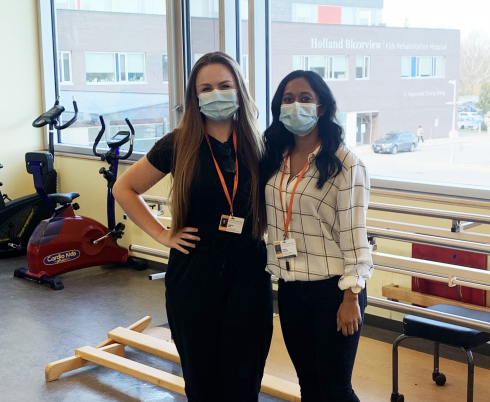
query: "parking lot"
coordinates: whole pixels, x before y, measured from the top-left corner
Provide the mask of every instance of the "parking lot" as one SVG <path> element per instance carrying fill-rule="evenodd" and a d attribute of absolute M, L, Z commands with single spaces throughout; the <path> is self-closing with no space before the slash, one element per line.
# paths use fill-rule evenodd
<path fill-rule="evenodd" d="M 463 185 L 490 187 L 490 133 L 470 130 L 459 130 L 459 137 L 454 140 L 449 138 L 427 139 L 416 148 L 414 152 L 400 152 L 394 155 L 390 154 L 375 154 L 368 144 L 352 149 L 363 161 L 367 166 L 371 176 L 390 177 L 420 181 L 439 182 Z M 452 151 L 454 147 L 454 162 L 453 164 Z"/>

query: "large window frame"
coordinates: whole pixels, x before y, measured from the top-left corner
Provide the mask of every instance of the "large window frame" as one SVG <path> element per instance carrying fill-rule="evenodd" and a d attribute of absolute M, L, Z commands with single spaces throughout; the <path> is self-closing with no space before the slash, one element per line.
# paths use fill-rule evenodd
<path fill-rule="evenodd" d="M 445 72 L 446 56 L 401 56 L 401 79 L 434 79 L 445 78 Z M 438 71 L 442 59 L 442 72 L 440 75 Z"/>
<path fill-rule="evenodd" d="M 293 55 L 293 70 L 299 69 L 317 72 L 325 81 L 349 81 L 349 57 L 346 55 Z M 339 64 L 340 58 L 345 59 L 345 69 L 341 74 L 345 74 L 345 77 L 339 78 L 334 75 L 339 74 L 336 70 L 336 64 Z"/>
<path fill-rule="evenodd" d="M 58 54 L 58 69 L 59 83 L 63 85 L 73 85 L 72 74 L 72 70 L 71 51 L 59 51 Z M 64 79 L 66 78 L 66 67 L 64 62 L 65 58 L 65 55 L 68 56 L 68 76 L 69 76 L 68 80 Z"/>
<path fill-rule="evenodd" d="M 356 80 L 369 80 L 371 75 L 371 69 L 370 56 L 365 56 L 360 55 L 356 56 Z"/>
<path fill-rule="evenodd" d="M 270 82 L 265 66 L 270 64 L 270 9 L 270 0 L 249 0 L 249 59 L 250 91 L 256 100 L 260 110 L 268 111 L 260 115 L 262 129 L 266 127 L 270 113 L 268 106 L 271 97 Z M 168 79 L 169 94 L 170 130 L 176 127 L 182 115 L 184 100 L 184 56 L 182 39 L 183 35 L 182 16 L 186 1 L 167 1 L 167 19 Z M 39 17 L 39 34 L 42 45 L 40 49 L 42 65 L 43 109 L 48 110 L 52 105 L 59 87 L 57 60 L 57 45 L 53 40 L 56 36 L 56 14 L 52 8 L 54 1 L 37 0 Z M 421 193 L 435 193 L 452 196 L 460 195 L 463 187 L 466 196 L 478 199 L 490 199 L 490 188 L 478 188 L 467 186 L 425 182 L 387 177 L 375 176 L 371 178 L 371 186 L 391 190 L 415 191 Z M 220 0 L 220 39 L 220 49 L 240 60 L 240 55 L 237 56 L 237 38 L 232 33 L 236 33 L 235 8 L 240 3 L 235 0 Z M 56 143 L 54 151 L 79 155 L 91 155 L 90 150 Z M 135 153 L 133 159 L 140 159 L 144 154 Z M 47 139 L 47 129 L 45 133 Z"/>
<path fill-rule="evenodd" d="M 190 39 L 186 36 L 191 30 L 183 24 L 183 20 L 190 24 L 190 2 L 186 0 L 180 1 L 166 1 L 167 39 L 167 55 L 168 81 L 163 71 L 162 81 L 168 86 L 169 100 L 169 121 L 171 130 L 177 127 L 183 112 L 186 77 L 184 65 L 192 65 L 192 54 L 185 49 L 190 49 Z M 39 13 L 39 27 L 41 47 L 43 98 L 43 107 L 46 111 L 51 107 L 60 90 L 58 58 L 56 22 L 57 14 L 55 4 L 56 0 L 37 0 Z M 240 0 L 207 0 L 215 8 L 219 4 L 220 42 L 220 50 L 230 53 L 241 65 L 242 57 L 236 38 L 240 36 L 241 30 L 237 29 L 238 21 L 230 16 L 235 16 L 238 10 L 243 9 L 244 5 Z M 265 47 L 258 43 L 250 48 L 248 58 L 251 64 L 246 66 L 246 72 L 252 96 L 258 99 L 257 104 L 263 103 L 260 108 L 266 108 L 266 100 L 269 95 L 267 78 L 254 77 L 257 64 L 267 60 Z M 247 16 L 249 25 L 249 41 L 256 43 L 255 37 L 262 38 L 269 37 L 265 13 L 259 9 L 269 7 L 269 0 L 248 0 Z M 120 52 L 115 50 L 107 52 L 86 52 L 91 53 L 112 53 L 114 58 L 114 82 L 89 82 L 88 85 L 126 85 L 145 84 L 147 79 L 146 56 L 143 52 L 145 66 L 144 81 L 124 81 L 121 69 L 116 68 L 123 57 L 127 72 L 128 55 L 133 52 Z M 92 156 L 91 150 L 87 147 L 61 143 L 61 136 L 58 136 L 58 141 L 55 145 L 55 151 L 77 155 Z M 259 117 L 262 128 L 267 125 L 270 114 L 264 113 Z M 131 159 L 136 160 L 142 157 L 143 153 L 134 152 Z M 74 6 L 67 5 L 67 9 L 77 10 L 76 2 L 72 2 Z M 44 136 L 47 144 L 47 129 Z M 66 105 L 68 113 L 71 105 Z M 266 75 L 261 71 L 261 77 Z M 162 56 L 162 68 L 164 61 Z"/>

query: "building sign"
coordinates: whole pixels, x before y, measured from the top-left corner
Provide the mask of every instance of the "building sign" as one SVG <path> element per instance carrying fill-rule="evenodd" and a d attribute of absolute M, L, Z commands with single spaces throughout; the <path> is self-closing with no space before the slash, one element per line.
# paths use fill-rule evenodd
<path fill-rule="evenodd" d="M 404 97 L 409 97 L 413 98 L 420 97 L 435 97 L 439 96 L 443 97 L 447 94 L 446 93 L 445 91 L 438 90 L 436 91 L 419 91 L 415 92 L 407 91 L 404 92 Z"/>
<path fill-rule="evenodd" d="M 375 41 L 371 40 L 367 41 L 358 41 L 351 39 L 330 40 L 327 38 L 311 38 L 311 49 L 348 49 L 371 50 L 380 50 L 384 49 L 389 50 L 422 50 L 445 51 L 449 48 L 447 44 L 439 44 L 431 43 L 427 44 L 421 43 L 405 43 L 395 42 Z"/>

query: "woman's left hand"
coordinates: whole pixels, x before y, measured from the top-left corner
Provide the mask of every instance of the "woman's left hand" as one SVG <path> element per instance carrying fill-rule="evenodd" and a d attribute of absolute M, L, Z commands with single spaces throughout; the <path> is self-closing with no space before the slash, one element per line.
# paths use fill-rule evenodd
<path fill-rule="evenodd" d="M 361 313 L 359 305 L 358 300 L 357 294 L 352 293 L 350 289 L 344 290 L 344 298 L 341 304 L 337 313 L 337 331 L 341 330 L 344 336 L 352 335 L 357 332 L 362 321 Z"/>

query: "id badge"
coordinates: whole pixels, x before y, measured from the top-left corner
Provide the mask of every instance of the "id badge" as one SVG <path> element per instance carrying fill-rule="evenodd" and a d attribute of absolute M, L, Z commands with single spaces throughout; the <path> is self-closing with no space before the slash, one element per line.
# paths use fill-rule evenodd
<path fill-rule="evenodd" d="M 293 258 L 297 257 L 297 251 L 295 239 L 286 239 L 288 240 L 278 241 L 274 242 L 273 244 L 276 258 L 278 259 L 287 258 Z"/>
<path fill-rule="evenodd" d="M 221 231 L 225 231 L 231 233 L 241 234 L 243 229 L 244 224 L 244 220 L 243 218 L 239 218 L 234 216 L 222 215 L 221 218 L 219 226 L 219 230 Z"/>

